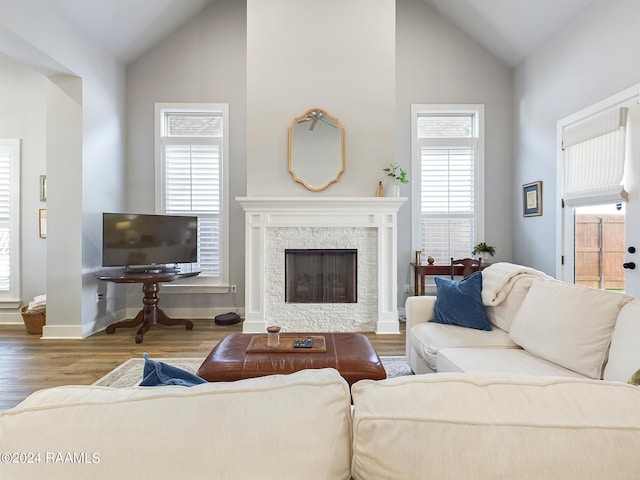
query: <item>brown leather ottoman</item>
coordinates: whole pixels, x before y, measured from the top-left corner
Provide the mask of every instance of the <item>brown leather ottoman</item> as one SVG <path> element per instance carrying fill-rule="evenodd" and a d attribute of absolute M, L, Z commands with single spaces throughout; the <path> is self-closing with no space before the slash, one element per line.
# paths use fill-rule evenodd
<path fill-rule="evenodd" d="M 221 340 L 210 353 L 199 368 L 197 375 L 211 382 L 218 381 L 231 381 L 275 374 L 289 374 L 303 369 L 324 368 L 335 368 L 350 385 L 362 379 L 380 380 L 386 378 L 386 372 L 377 353 L 366 336 L 358 333 L 281 333 L 280 337 L 306 338 L 311 335 L 325 336 L 326 352 L 297 351 L 293 352 L 246 352 L 254 334 L 232 334 Z"/>

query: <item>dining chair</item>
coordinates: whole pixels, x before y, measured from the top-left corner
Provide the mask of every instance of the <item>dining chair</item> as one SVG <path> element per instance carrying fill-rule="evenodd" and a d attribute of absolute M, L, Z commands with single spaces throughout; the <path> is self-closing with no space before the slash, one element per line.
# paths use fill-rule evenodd
<path fill-rule="evenodd" d="M 464 279 L 476 271 L 479 271 L 481 266 L 482 258 L 475 259 L 471 258 L 456 259 L 455 261 L 453 257 L 451 259 L 451 268 L 450 275 L 452 280 L 454 277 L 455 266 L 463 265 L 462 275 Z"/>

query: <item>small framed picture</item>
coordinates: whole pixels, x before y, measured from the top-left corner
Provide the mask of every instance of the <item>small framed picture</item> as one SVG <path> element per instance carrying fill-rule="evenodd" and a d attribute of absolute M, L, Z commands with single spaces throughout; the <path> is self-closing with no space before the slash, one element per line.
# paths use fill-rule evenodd
<path fill-rule="evenodd" d="M 45 209 L 39 209 L 39 237 L 42 238 L 47 238 L 47 210 Z"/>
<path fill-rule="evenodd" d="M 46 175 L 40 175 L 40 201 L 42 202 L 46 202 L 47 200 L 47 179 Z"/>
<path fill-rule="evenodd" d="M 523 216 L 527 217 L 532 216 L 538 216 L 542 215 L 542 181 L 538 181 L 523 185 Z"/>

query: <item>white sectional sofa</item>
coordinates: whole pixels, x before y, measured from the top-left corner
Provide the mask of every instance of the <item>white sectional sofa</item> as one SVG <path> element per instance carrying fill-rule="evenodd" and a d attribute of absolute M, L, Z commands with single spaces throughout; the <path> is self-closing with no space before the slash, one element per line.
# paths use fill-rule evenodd
<path fill-rule="evenodd" d="M 406 337 L 407 362 L 415 373 L 450 372 L 485 372 L 542 375 L 611 380 L 626 382 L 640 367 L 640 301 L 630 296 L 561 282 L 529 268 L 506 263 L 497 263 L 483 270 L 482 300 L 493 329 L 488 331 L 430 322 L 437 298 L 433 296 L 410 297 L 406 303 L 407 332 Z"/>
<path fill-rule="evenodd" d="M 350 387 L 335 369 L 318 369 L 226 383 L 210 383 L 189 387 L 177 386 L 114 388 L 90 386 L 58 387 L 34 393 L 15 408 L 0 413 L 0 479 L 76 479 L 241 480 L 300 479 L 413 480 L 421 478 L 456 479 L 633 479 L 640 470 L 640 388 L 622 383 L 554 377 L 537 377 L 458 373 L 399 377 L 380 381 L 363 380 Z"/>

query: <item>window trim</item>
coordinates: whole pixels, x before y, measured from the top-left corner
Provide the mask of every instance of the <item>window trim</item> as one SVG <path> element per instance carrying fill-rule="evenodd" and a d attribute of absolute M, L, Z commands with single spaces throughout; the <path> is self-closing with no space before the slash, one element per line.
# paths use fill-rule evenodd
<path fill-rule="evenodd" d="M 475 214 L 476 228 L 474 244 L 484 239 L 485 231 L 485 181 L 484 168 L 485 146 L 484 104 L 411 104 L 411 165 L 412 171 L 411 194 L 411 225 L 412 251 L 421 250 L 421 231 L 420 227 L 421 209 L 421 168 L 419 156 L 419 142 L 417 136 L 417 126 L 418 116 L 422 114 L 471 114 L 475 116 L 477 128 L 477 154 L 475 178 Z M 454 144 L 459 139 L 442 139 L 445 143 Z M 439 139 L 429 139 L 439 142 Z"/>
<path fill-rule="evenodd" d="M 196 112 L 207 111 L 219 113 L 223 116 L 222 165 L 221 186 L 222 190 L 221 205 L 221 223 L 222 235 L 220 240 L 221 248 L 221 273 L 219 281 L 211 277 L 199 276 L 169 283 L 163 286 L 163 293 L 228 293 L 230 289 L 229 272 L 229 146 L 229 105 L 222 103 L 155 103 L 155 213 L 162 214 L 163 209 L 162 132 L 163 132 L 164 112 Z"/>
<path fill-rule="evenodd" d="M 11 265 L 10 270 L 11 286 L 9 291 L 5 292 L 0 292 L 0 309 L 10 309 L 19 308 L 22 302 L 21 295 L 20 234 L 20 197 L 21 147 L 21 139 L 0 139 L 0 146 L 5 147 L 10 150 L 11 162 L 10 191 L 10 217 L 9 221 L 10 227 L 10 239 L 11 243 L 10 256 Z"/>

